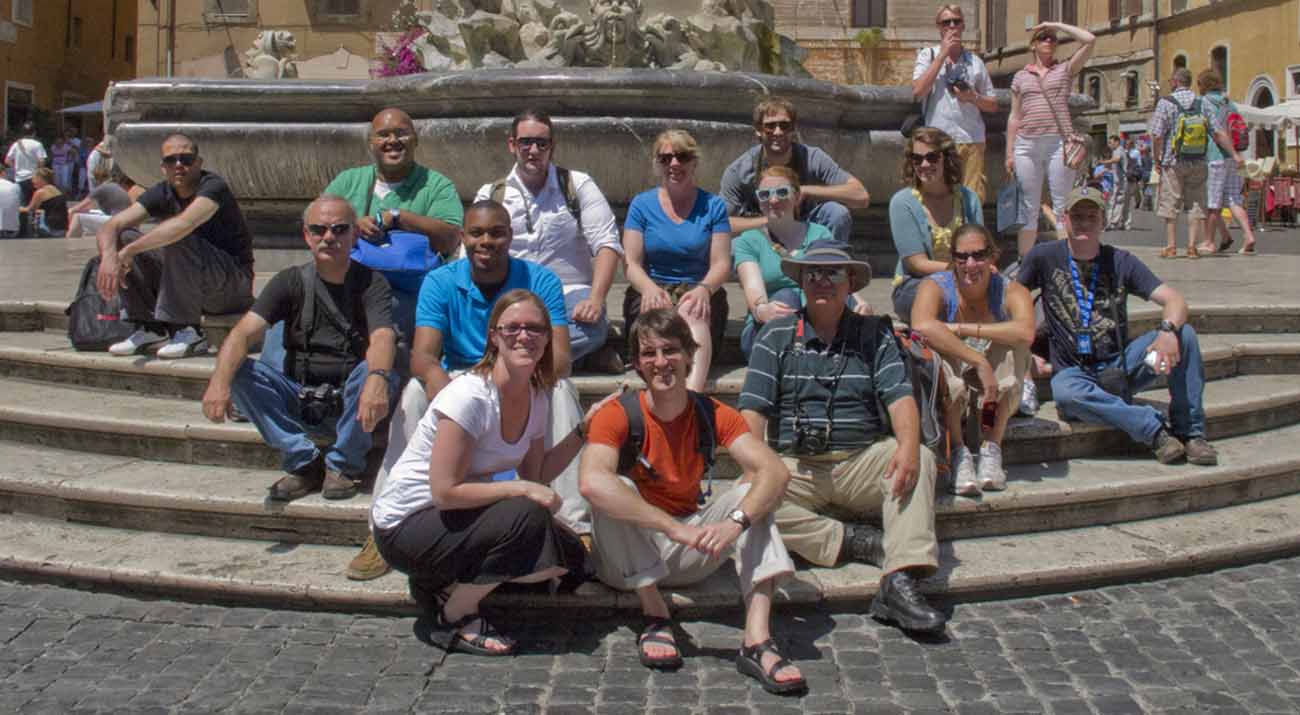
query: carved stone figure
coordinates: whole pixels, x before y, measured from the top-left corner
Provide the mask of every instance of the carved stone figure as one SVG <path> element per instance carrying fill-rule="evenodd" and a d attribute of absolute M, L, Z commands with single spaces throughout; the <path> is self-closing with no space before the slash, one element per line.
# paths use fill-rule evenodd
<path fill-rule="evenodd" d="M 289 31 L 278 30 L 260 32 L 250 49 L 246 51 L 245 74 L 248 78 L 263 79 L 297 78 L 298 74 L 292 54 L 296 46 L 295 36 Z"/>

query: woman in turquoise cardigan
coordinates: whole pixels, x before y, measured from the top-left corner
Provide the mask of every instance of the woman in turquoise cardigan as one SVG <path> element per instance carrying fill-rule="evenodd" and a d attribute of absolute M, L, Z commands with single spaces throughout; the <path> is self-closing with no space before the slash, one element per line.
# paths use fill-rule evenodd
<path fill-rule="evenodd" d="M 983 224 L 983 211 L 978 195 L 962 185 L 962 166 L 955 144 L 949 135 L 939 129 L 923 127 L 915 130 L 904 146 L 903 178 L 909 186 L 892 195 L 889 208 L 890 230 L 899 258 L 894 277 L 892 298 L 895 314 L 902 320 L 910 320 L 911 310 L 921 279 L 930 274 L 947 270 L 951 257 L 951 239 L 955 230 L 968 223 Z"/>

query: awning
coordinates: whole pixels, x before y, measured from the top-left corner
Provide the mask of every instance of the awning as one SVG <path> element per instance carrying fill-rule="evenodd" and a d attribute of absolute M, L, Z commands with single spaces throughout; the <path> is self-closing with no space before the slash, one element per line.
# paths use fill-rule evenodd
<path fill-rule="evenodd" d="M 1279 104 L 1263 108 L 1257 108 L 1242 104 L 1237 105 L 1239 112 L 1248 125 L 1255 128 L 1274 129 L 1284 128 L 1287 126 L 1300 125 L 1300 100 L 1292 99 Z"/>
<path fill-rule="evenodd" d="M 95 101 L 97 102 L 88 103 L 65 108 L 57 111 L 58 113 L 67 114 L 102 114 L 103 110 L 103 101 Z"/>

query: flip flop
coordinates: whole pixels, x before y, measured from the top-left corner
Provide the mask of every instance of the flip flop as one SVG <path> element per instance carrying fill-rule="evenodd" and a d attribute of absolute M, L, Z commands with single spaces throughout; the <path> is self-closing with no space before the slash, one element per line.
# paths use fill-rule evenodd
<path fill-rule="evenodd" d="M 1218 246 L 1218 252 L 1224 252 L 1228 249 L 1235 243 L 1235 239 L 1230 235 Z"/>
<path fill-rule="evenodd" d="M 661 670 L 674 670 L 680 668 L 684 663 L 678 646 L 672 634 L 674 627 L 674 623 L 671 619 L 661 618 L 648 618 L 637 640 L 640 662 L 644 667 Z M 670 656 L 653 657 L 649 656 L 643 647 L 646 642 L 672 647 L 675 652 Z"/>
<path fill-rule="evenodd" d="M 1241 248 L 1237 253 L 1240 255 L 1251 256 L 1257 255 L 1257 250 L 1255 246 L 1250 246 Z"/>
<path fill-rule="evenodd" d="M 1176 248 L 1165 247 L 1167 248 L 1162 249 L 1159 255 L 1160 258 L 1177 258 L 1178 253 Z"/>
<path fill-rule="evenodd" d="M 801 677 L 795 680 L 785 681 L 778 681 L 774 675 L 783 668 L 792 665 L 791 661 L 783 657 L 777 649 L 775 639 L 770 639 L 752 646 L 742 646 L 736 664 L 738 672 L 758 681 L 766 692 L 781 695 L 807 692 L 807 683 L 805 678 Z M 779 657 L 770 669 L 764 670 L 761 663 L 762 657 L 768 651 Z"/>

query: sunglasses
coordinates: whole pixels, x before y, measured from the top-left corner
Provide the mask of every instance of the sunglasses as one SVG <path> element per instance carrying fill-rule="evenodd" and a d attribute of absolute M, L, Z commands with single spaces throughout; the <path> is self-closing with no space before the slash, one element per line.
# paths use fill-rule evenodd
<path fill-rule="evenodd" d="M 818 267 L 806 269 L 803 274 L 804 281 L 817 283 L 828 282 L 834 285 L 839 285 L 848 281 L 848 271 L 844 268 L 834 268 Z"/>
<path fill-rule="evenodd" d="M 787 184 L 771 188 L 760 188 L 756 190 L 756 197 L 761 202 L 768 202 L 774 198 L 781 201 L 791 198 L 794 194 L 794 188 Z"/>
<path fill-rule="evenodd" d="M 964 19 L 958 18 L 949 18 L 940 20 L 938 24 L 943 27 L 958 27 L 964 25 Z"/>
<path fill-rule="evenodd" d="M 778 130 L 778 129 L 786 133 L 793 131 L 794 127 L 793 121 L 787 120 L 774 120 L 772 121 L 766 121 L 762 122 L 762 127 L 764 131 L 770 132 Z"/>
<path fill-rule="evenodd" d="M 186 167 L 192 167 L 198 158 L 196 153 L 181 153 L 164 156 L 162 159 L 162 165 L 171 167 L 179 164 Z"/>
<path fill-rule="evenodd" d="M 1043 42 L 1058 43 L 1058 38 L 1054 35 L 1041 35 L 1034 38 L 1034 41 L 1039 42 Z"/>
<path fill-rule="evenodd" d="M 915 165 L 920 165 L 926 162 L 933 165 L 939 163 L 943 155 L 941 151 L 932 151 L 924 154 L 920 154 L 909 152 L 908 155 L 909 160 Z"/>
<path fill-rule="evenodd" d="M 335 236 L 341 236 L 346 235 L 352 231 L 354 225 L 347 223 L 338 223 L 336 224 L 308 224 L 306 227 L 309 233 L 315 237 L 322 237 L 328 232 Z"/>
<path fill-rule="evenodd" d="M 987 261 L 990 257 L 991 253 L 989 249 L 985 248 L 974 252 L 966 252 L 952 251 L 951 255 L 955 264 L 961 264 L 973 260 L 980 263 Z"/>
<path fill-rule="evenodd" d="M 525 149 L 535 147 L 540 151 L 546 151 L 551 145 L 551 139 L 542 137 L 519 137 L 515 139 L 517 146 Z"/>
<path fill-rule="evenodd" d="M 691 152 L 683 151 L 668 153 L 659 153 L 656 160 L 662 165 L 666 166 L 671 164 L 674 158 L 681 164 L 687 164 L 695 159 L 695 154 Z"/>
<path fill-rule="evenodd" d="M 539 337 L 546 332 L 545 326 L 538 324 L 513 324 L 509 325 L 499 325 L 496 329 L 500 334 L 508 338 L 516 338 L 522 333 L 530 337 Z"/>

